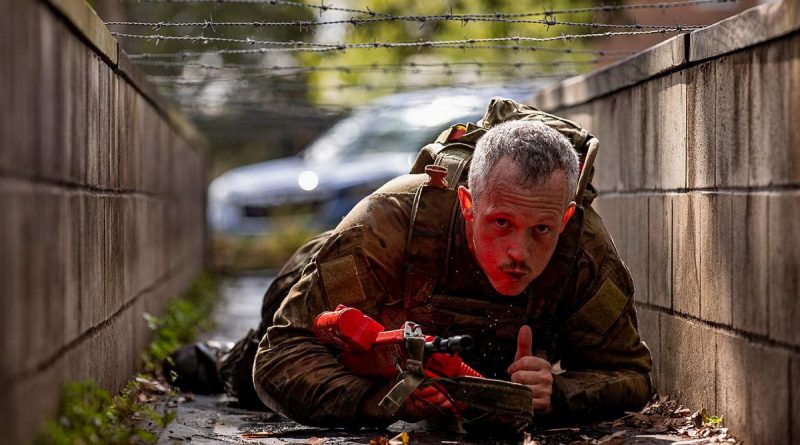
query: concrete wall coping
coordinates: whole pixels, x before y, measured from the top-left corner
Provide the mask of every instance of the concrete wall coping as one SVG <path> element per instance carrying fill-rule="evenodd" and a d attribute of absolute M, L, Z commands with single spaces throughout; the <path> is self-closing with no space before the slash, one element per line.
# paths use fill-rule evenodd
<path fill-rule="evenodd" d="M 129 59 L 104 23 L 92 8 L 83 0 L 40 0 L 52 7 L 90 44 L 94 51 L 120 75 L 130 82 L 158 111 L 164 119 L 168 121 L 174 130 L 190 143 L 194 149 L 206 149 L 206 140 L 202 134 L 177 107 L 164 98 L 146 78 L 143 72 Z"/>
<path fill-rule="evenodd" d="M 581 104 L 680 68 L 732 52 L 792 33 L 800 29 L 800 4 L 795 0 L 778 0 L 751 8 L 741 13 L 702 29 L 676 36 L 620 61 L 592 72 L 567 79 L 541 90 L 529 98 L 527 102 L 546 110 L 554 110 Z"/>
<path fill-rule="evenodd" d="M 544 109 L 555 109 L 580 104 L 601 96 L 635 84 L 641 81 L 674 69 L 686 64 L 686 48 L 689 34 L 680 34 L 639 53 L 635 54 L 615 63 L 589 73 L 570 78 L 539 91 L 530 101 L 534 106 Z"/>

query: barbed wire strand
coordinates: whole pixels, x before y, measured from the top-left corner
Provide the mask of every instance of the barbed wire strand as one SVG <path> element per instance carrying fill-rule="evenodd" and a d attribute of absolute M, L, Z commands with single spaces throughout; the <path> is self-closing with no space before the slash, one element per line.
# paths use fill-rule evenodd
<path fill-rule="evenodd" d="M 333 44 L 297 41 L 272 41 L 264 40 L 206 36 L 173 36 L 157 34 L 133 34 L 117 32 L 112 32 L 112 36 L 156 41 L 156 45 L 161 41 L 186 41 L 206 44 L 212 42 L 235 43 L 270 46 L 287 47 L 283 50 L 302 50 L 319 52 L 342 51 L 352 49 L 407 48 L 427 48 L 450 47 L 454 45 L 468 45 L 486 43 L 509 42 L 538 42 L 569 41 L 577 39 L 618 36 L 638 36 L 656 34 L 679 33 L 687 30 L 679 25 L 674 27 L 654 30 L 625 31 L 579 34 L 563 34 L 558 36 L 542 37 L 518 36 L 478 38 L 446 40 L 404 41 L 394 42 L 380 41 L 357 43 L 337 43 Z"/>
<path fill-rule="evenodd" d="M 559 14 L 566 14 L 612 12 L 637 9 L 664 9 L 709 4 L 735 3 L 739 0 L 683 0 L 681 1 L 611 5 L 605 5 L 590 7 L 561 9 L 557 10 L 547 9 L 541 12 L 517 13 L 505 13 L 469 14 L 474 17 L 495 18 L 513 18 L 543 16 L 547 17 Z M 206 3 L 255 4 L 316 9 L 323 13 L 327 11 L 334 11 L 358 14 L 370 17 L 402 17 L 367 9 L 361 9 L 337 7 L 330 4 L 325 4 L 324 0 L 317 4 L 305 3 L 288 0 L 139 0 L 139 2 L 152 3 Z M 415 16 L 419 18 L 432 17 L 457 17 L 457 14 L 426 15 Z"/>
<path fill-rule="evenodd" d="M 574 65 L 591 65 L 600 63 L 607 60 L 607 58 L 596 58 L 584 60 L 565 60 L 541 62 L 496 62 L 462 61 L 431 63 L 423 63 L 415 62 L 384 64 L 377 63 L 369 64 L 336 65 L 318 66 L 256 66 L 245 64 L 228 64 L 219 66 L 193 62 L 169 62 L 154 60 L 142 60 L 137 63 L 141 66 L 149 66 L 174 68 L 195 67 L 203 70 L 214 71 L 260 72 L 267 71 L 290 71 L 298 73 L 313 72 L 338 72 L 342 73 L 361 72 L 385 72 L 389 70 L 436 70 L 440 69 L 444 71 L 462 67 L 473 67 L 480 70 L 488 68 L 503 68 L 520 69 L 530 67 L 536 67 Z M 613 56 L 612 60 L 618 58 Z"/>
<path fill-rule="evenodd" d="M 193 86 L 202 86 L 216 82 L 235 82 L 248 83 L 249 78 L 178 78 L 175 76 L 148 76 L 148 80 L 152 83 L 158 85 Z M 395 85 L 383 84 L 356 83 L 352 84 L 323 84 L 310 86 L 303 84 L 282 84 L 280 89 L 295 91 L 306 91 L 310 89 L 331 89 L 358 88 L 363 87 L 368 90 L 373 90 L 380 86 L 395 86 L 402 88 L 413 86 L 413 84 L 401 84 Z M 546 79 L 561 79 L 571 77 L 578 73 L 573 72 L 558 72 L 554 73 L 526 73 L 525 78 Z M 493 80 L 503 79 L 512 80 L 520 80 L 520 76 L 507 76 L 499 77 L 493 76 Z M 469 81 L 468 86 L 482 86 L 487 83 L 484 81 L 477 81 L 473 83 Z M 464 81 L 449 83 L 438 85 L 443 86 L 465 85 Z M 425 88 L 432 87 L 437 87 L 426 83 Z M 264 85 L 262 82 L 258 85 Z"/>
<path fill-rule="evenodd" d="M 133 26 L 148 27 L 158 31 L 163 28 L 186 27 L 199 27 L 204 29 L 209 28 L 215 31 L 215 28 L 232 27 L 245 27 L 258 29 L 265 27 L 297 27 L 303 29 L 308 29 L 319 26 L 348 24 L 356 26 L 379 22 L 396 21 L 402 21 L 422 23 L 445 21 L 457 21 L 464 24 L 482 22 L 522 24 L 537 24 L 549 27 L 554 26 L 584 27 L 592 29 L 608 28 L 613 29 L 673 29 L 676 25 L 642 24 L 621 24 L 594 22 L 584 22 L 562 21 L 554 18 L 533 20 L 487 17 L 467 14 L 463 15 L 417 16 L 404 16 L 365 18 L 352 18 L 345 20 L 323 21 L 318 22 L 305 20 L 279 22 L 255 21 L 216 22 L 211 19 L 200 22 L 164 22 L 116 21 L 106 22 L 106 26 Z M 680 25 L 687 30 L 692 30 L 704 27 L 704 25 Z"/>
<path fill-rule="evenodd" d="M 609 49 L 579 49 L 568 47 L 553 48 L 534 45 L 472 45 L 463 44 L 459 45 L 438 46 L 438 48 L 444 48 L 466 50 L 504 50 L 553 53 L 568 54 L 588 54 L 602 56 L 618 55 L 622 57 L 635 54 L 635 50 Z M 314 52 L 331 52 L 327 48 L 317 51 L 307 48 L 260 48 L 256 49 L 217 49 L 206 51 L 181 51 L 169 53 L 156 53 L 148 52 L 126 54 L 130 59 L 135 60 L 172 58 L 200 57 L 208 55 L 238 55 L 295 52 L 309 51 Z"/>

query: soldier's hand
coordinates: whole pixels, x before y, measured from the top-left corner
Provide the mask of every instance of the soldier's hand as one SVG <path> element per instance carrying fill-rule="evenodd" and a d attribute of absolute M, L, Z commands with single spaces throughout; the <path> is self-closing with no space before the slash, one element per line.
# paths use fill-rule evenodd
<path fill-rule="evenodd" d="M 401 418 L 412 420 L 420 420 L 430 418 L 444 417 L 457 414 L 458 412 L 449 399 L 441 390 L 437 389 L 433 384 L 424 388 L 419 388 L 414 391 L 411 396 L 407 399 L 402 408 Z"/>
<path fill-rule="evenodd" d="M 533 355 L 532 350 L 533 341 L 530 326 L 525 325 L 520 328 L 515 359 L 507 371 L 511 375 L 511 382 L 527 385 L 534 393 L 534 410 L 538 413 L 547 413 L 551 411 L 550 401 L 552 392 L 553 380 L 550 363 L 545 359 Z"/>

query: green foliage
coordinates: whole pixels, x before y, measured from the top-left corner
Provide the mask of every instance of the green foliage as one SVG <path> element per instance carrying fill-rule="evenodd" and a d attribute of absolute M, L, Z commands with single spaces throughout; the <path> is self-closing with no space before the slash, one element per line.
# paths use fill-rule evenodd
<path fill-rule="evenodd" d="M 527 37 L 548 37 L 589 32 L 589 27 L 554 26 L 532 23 L 433 21 L 422 24 L 404 21 L 387 21 L 345 28 L 341 38 L 343 42 L 356 43 L 471 39 L 520 36 Z M 526 63 L 565 60 L 585 60 L 591 56 L 566 56 L 555 53 L 522 51 L 502 49 L 414 48 L 414 47 L 319 53 L 300 53 L 299 58 L 305 66 L 333 65 L 454 62 L 463 61 Z M 335 83 L 400 84 L 413 84 L 425 85 L 449 83 L 456 84 L 460 81 L 484 82 L 488 85 L 499 82 L 515 82 L 502 74 L 516 75 L 516 81 L 533 79 L 522 72 L 490 73 L 461 72 L 432 74 L 416 73 L 400 70 L 387 72 L 356 72 L 344 73 L 325 71 L 310 73 L 309 79 L 311 98 L 323 103 L 341 103 L 357 105 L 374 96 L 388 93 L 384 91 L 337 90 L 323 87 Z M 425 2 L 398 2 L 391 0 L 360 0 L 350 3 L 352 7 L 396 15 L 419 15 L 517 13 L 542 12 L 546 9 L 558 9 L 597 6 L 597 2 L 586 0 L 551 0 L 547 2 L 507 0 L 440 0 Z M 555 17 L 561 20 L 590 23 L 593 17 L 586 12 Z M 588 47 L 584 39 L 567 43 L 572 49 L 580 49 Z M 565 45 L 564 40 L 539 44 L 544 47 L 559 48 Z M 535 71 L 564 71 L 565 67 L 549 68 L 543 67 Z M 332 13 L 325 12 L 321 19 L 333 19 Z M 499 45 L 513 45 L 513 42 L 498 42 Z M 527 19 L 544 19 L 544 16 L 534 16 Z M 590 65 L 584 65 L 582 69 L 589 69 Z"/>
<path fill-rule="evenodd" d="M 157 438 L 153 432 L 140 426 L 146 422 L 159 428 L 165 428 L 174 418 L 174 413 L 167 411 L 159 412 L 151 406 L 140 402 L 138 397 L 141 387 L 138 382 L 132 381 L 116 396 L 112 397 L 109 392 L 101 388 L 92 380 L 68 383 L 64 386 L 57 420 L 46 420 L 36 444 L 45 445 L 133 445 L 155 443 Z"/>
<path fill-rule="evenodd" d="M 723 416 L 709 416 L 704 408 L 700 412 L 702 420 L 702 426 L 719 427 L 723 427 Z"/>
<path fill-rule="evenodd" d="M 140 378 L 129 382 L 118 395 L 114 396 L 91 380 L 68 383 L 64 385 L 57 419 L 45 421 L 37 441 L 38 445 L 135 445 L 156 443 L 157 437 L 153 430 L 165 428 L 175 417 L 175 413 L 165 408 L 160 410 L 148 403 L 149 397 L 140 398 L 144 389 L 140 381 L 146 381 L 149 377 L 139 376 Z M 202 273 L 192 284 L 184 296 L 170 301 L 164 316 L 160 318 L 144 313 L 149 326 L 154 332 L 154 339 L 142 356 L 146 371 L 151 375 L 155 375 L 162 362 L 183 343 L 193 340 L 201 330 L 209 327 L 208 318 L 218 299 L 216 277 L 210 273 Z M 175 394 L 166 394 L 169 398 Z"/>
<path fill-rule="evenodd" d="M 198 333 L 211 327 L 209 316 L 218 300 L 216 276 L 210 273 L 202 273 L 192 284 L 184 297 L 174 299 L 169 302 L 164 316 L 160 318 L 146 313 L 144 315 L 150 329 L 154 331 L 153 341 L 142 355 L 146 372 L 153 373 L 159 369 L 163 361 L 180 346 L 195 339 Z"/>
<path fill-rule="evenodd" d="M 213 264 L 214 269 L 225 273 L 248 270 L 279 269 L 291 255 L 305 242 L 319 232 L 308 228 L 299 221 L 294 221 L 287 216 L 286 220 L 278 223 L 279 229 L 269 234 L 250 236 L 228 236 L 217 233 L 211 240 Z"/>

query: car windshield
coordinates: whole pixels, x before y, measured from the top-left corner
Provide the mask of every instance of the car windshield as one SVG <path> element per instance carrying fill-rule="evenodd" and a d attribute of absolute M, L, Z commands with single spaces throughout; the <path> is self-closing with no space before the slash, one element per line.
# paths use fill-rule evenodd
<path fill-rule="evenodd" d="M 304 154 L 305 159 L 313 163 L 327 163 L 359 154 L 389 152 L 414 152 L 440 132 L 453 123 L 471 121 L 480 116 L 480 109 L 472 97 L 469 103 L 448 98 L 447 103 L 437 100 L 416 106 L 390 107 L 381 108 L 373 107 L 358 112 L 351 116 L 340 121 L 308 147 Z"/>

